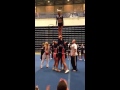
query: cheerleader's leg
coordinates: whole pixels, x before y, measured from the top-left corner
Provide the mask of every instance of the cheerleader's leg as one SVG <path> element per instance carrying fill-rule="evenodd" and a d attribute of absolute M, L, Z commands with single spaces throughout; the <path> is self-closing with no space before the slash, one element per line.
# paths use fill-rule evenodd
<path fill-rule="evenodd" d="M 48 69 L 49 65 L 49 55 L 46 55 L 46 66 Z"/>
<path fill-rule="evenodd" d="M 39 67 L 43 68 L 43 64 L 46 57 L 45 53 L 42 55 L 41 66 Z"/>

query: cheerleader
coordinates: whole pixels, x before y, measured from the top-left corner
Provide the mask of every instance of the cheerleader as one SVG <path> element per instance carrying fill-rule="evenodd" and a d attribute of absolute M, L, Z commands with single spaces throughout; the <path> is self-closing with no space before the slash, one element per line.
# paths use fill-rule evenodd
<path fill-rule="evenodd" d="M 58 41 L 58 65 L 61 60 L 61 66 L 63 64 L 65 72 L 66 73 L 70 72 L 69 71 L 69 70 L 66 63 L 65 54 L 64 44 L 64 40 L 63 40 L 61 35 L 60 34 Z"/>
<path fill-rule="evenodd" d="M 45 59 L 46 57 L 46 66 L 48 69 L 49 65 L 49 57 L 50 47 L 48 43 L 49 42 L 45 42 L 45 47 L 44 45 L 45 49 L 45 50 L 42 56 L 41 66 L 40 66 L 42 69 L 43 65 Z"/>
<path fill-rule="evenodd" d="M 64 46 L 65 52 L 65 58 L 67 58 L 66 52 L 67 50 L 67 42 L 64 42 Z"/>
<path fill-rule="evenodd" d="M 58 69 L 58 65 L 57 61 L 58 63 L 57 51 L 57 42 L 55 40 L 53 48 L 53 57 L 54 61 L 53 70 L 58 71 L 59 73 L 60 70 Z"/>
<path fill-rule="evenodd" d="M 56 26 L 58 23 L 58 36 L 61 35 L 62 37 L 62 33 L 63 23 L 63 17 L 60 11 L 58 11 L 58 15 L 56 17 Z"/>

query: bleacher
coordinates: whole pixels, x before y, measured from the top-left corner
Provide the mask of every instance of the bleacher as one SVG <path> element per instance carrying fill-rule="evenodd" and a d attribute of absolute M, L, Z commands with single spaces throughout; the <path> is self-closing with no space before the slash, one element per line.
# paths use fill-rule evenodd
<path fill-rule="evenodd" d="M 53 13 L 49 14 L 51 13 L 47 14 L 49 13 L 40 13 L 36 14 L 35 12 L 35 19 L 40 19 L 44 18 L 42 19 L 47 18 L 55 18 L 56 16 L 56 14 L 51 14 Z M 78 12 L 76 13 L 63 13 L 63 17 L 66 18 L 79 17 L 84 17 L 84 15 L 85 17 L 84 12 Z"/>
<path fill-rule="evenodd" d="M 53 26 L 49 26 L 47 27 L 35 27 L 35 51 L 38 52 L 40 51 L 41 44 L 47 41 L 50 43 L 54 40 L 57 40 L 58 38 L 58 27 Z M 83 26 L 64 26 L 63 31 L 63 35 L 64 41 L 70 42 L 73 40 L 71 39 L 76 39 L 77 44 L 81 44 L 81 43 L 85 44 L 85 25 L 81 25 Z"/>

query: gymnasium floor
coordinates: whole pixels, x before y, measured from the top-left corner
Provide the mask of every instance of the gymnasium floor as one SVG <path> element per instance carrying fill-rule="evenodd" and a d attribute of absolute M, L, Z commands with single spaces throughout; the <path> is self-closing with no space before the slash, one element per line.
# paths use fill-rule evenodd
<path fill-rule="evenodd" d="M 68 82 L 69 90 L 85 90 L 85 62 L 83 61 L 78 60 L 77 64 L 78 66 L 78 72 L 73 72 L 71 71 L 67 74 L 66 74 L 63 72 L 59 72 L 59 73 L 52 70 L 53 62 L 53 60 L 50 60 L 49 64 L 49 68 L 46 68 L 45 64 L 47 63 L 45 62 L 44 61 L 44 65 L 43 69 L 40 69 L 40 55 L 38 54 L 36 55 L 35 56 L 35 85 L 39 85 L 38 86 L 40 90 L 45 90 L 47 85 L 50 85 L 51 86 L 51 90 L 56 90 L 57 85 L 60 78 L 63 78 L 67 80 Z M 66 61 L 69 68 L 70 70 L 71 68 L 71 64 L 70 60 L 67 59 Z"/>

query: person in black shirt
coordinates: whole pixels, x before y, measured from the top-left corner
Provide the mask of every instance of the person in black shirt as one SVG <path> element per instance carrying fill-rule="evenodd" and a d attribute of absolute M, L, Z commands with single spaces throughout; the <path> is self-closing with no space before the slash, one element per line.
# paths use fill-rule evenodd
<path fill-rule="evenodd" d="M 71 44 L 69 42 L 68 47 L 68 60 L 70 60 L 70 48 Z"/>
<path fill-rule="evenodd" d="M 63 16 L 62 16 L 60 11 L 59 11 L 57 16 L 56 17 L 56 26 L 58 23 L 58 36 L 61 35 L 62 37 L 62 33 L 63 23 Z"/>
<path fill-rule="evenodd" d="M 84 44 L 82 44 L 81 47 L 81 60 L 83 60 L 83 58 L 85 62 L 85 49 Z"/>
<path fill-rule="evenodd" d="M 60 45 L 64 45 L 64 41 L 61 35 L 59 35 L 58 42 L 58 47 Z"/>
<path fill-rule="evenodd" d="M 53 41 L 51 46 L 52 48 L 51 47 L 52 51 L 52 57 L 53 59 L 53 54 L 54 50 L 52 49 L 54 49 L 54 45 L 55 41 Z"/>
<path fill-rule="evenodd" d="M 65 52 L 65 58 L 67 58 L 66 52 L 67 50 L 68 43 L 66 42 L 64 42 L 64 46 Z"/>
<path fill-rule="evenodd" d="M 61 64 L 60 62 L 61 68 L 62 69 L 63 69 L 62 64 L 62 50 L 64 47 L 64 39 L 63 41 L 61 34 L 58 39 L 58 59 L 60 60 L 61 58 Z"/>
<path fill-rule="evenodd" d="M 45 49 L 44 44 L 43 42 L 41 50 L 41 59 L 42 61 L 42 56 L 44 52 Z"/>
<path fill-rule="evenodd" d="M 79 44 L 77 44 L 77 48 L 78 58 L 80 61 L 80 48 Z"/>

